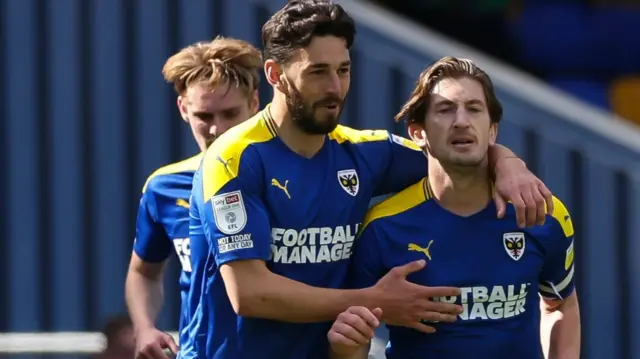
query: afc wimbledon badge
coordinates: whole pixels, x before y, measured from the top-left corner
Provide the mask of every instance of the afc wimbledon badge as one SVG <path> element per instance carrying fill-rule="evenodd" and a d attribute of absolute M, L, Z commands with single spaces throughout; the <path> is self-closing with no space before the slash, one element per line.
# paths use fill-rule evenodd
<path fill-rule="evenodd" d="M 213 208 L 213 212 L 216 224 L 219 230 L 225 234 L 230 235 L 240 232 L 246 226 L 246 210 L 243 201 L 242 195 L 240 191 L 232 192 L 215 196 L 210 200 Z"/>
<path fill-rule="evenodd" d="M 359 188 L 359 181 L 357 173 L 354 169 L 349 169 L 347 170 L 342 170 L 337 172 L 338 181 L 341 186 L 346 192 L 352 196 L 356 196 L 358 192 Z"/>
<path fill-rule="evenodd" d="M 524 252 L 525 248 L 525 237 L 524 233 L 520 232 L 512 232 L 503 234 L 503 241 L 504 247 L 507 253 L 513 260 L 518 261 L 522 256 Z"/>

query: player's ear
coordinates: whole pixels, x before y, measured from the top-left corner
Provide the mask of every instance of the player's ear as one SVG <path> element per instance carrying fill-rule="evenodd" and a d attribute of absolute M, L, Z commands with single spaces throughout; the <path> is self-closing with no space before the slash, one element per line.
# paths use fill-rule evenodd
<path fill-rule="evenodd" d="M 253 113 L 257 113 L 259 109 L 259 95 L 258 90 L 254 90 L 254 92 L 251 98 L 250 103 L 250 108 L 252 112 Z"/>
<path fill-rule="evenodd" d="M 265 61 L 264 68 L 266 78 L 269 83 L 276 89 L 280 92 L 287 94 L 288 92 L 288 86 L 284 72 L 284 68 L 273 60 L 269 59 Z"/>
<path fill-rule="evenodd" d="M 281 74 L 281 68 L 273 59 L 267 59 L 264 64 L 264 70 L 266 78 L 269 84 L 273 86 L 277 86 L 280 81 Z"/>
<path fill-rule="evenodd" d="M 185 100 L 182 95 L 181 95 L 177 97 L 177 106 L 183 120 L 184 121 L 188 123 L 188 115 L 187 117 L 188 112 L 186 107 Z"/>
<path fill-rule="evenodd" d="M 419 122 L 413 122 L 408 125 L 408 135 L 419 147 L 424 148 L 427 146 L 427 141 L 426 132 L 424 128 Z"/>
<path fill-rule="evenodd" d="M 492 123 L 490 124 L 489 137 L 489 145 L 495 145 L 497 141 L 498 129 L 498 123 Z"/>

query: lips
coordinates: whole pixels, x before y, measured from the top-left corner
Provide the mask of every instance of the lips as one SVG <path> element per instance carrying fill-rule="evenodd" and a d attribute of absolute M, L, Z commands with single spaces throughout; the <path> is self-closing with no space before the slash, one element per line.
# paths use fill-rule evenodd
<path fill-rule="evenodd" d="M 476 140 L 473 136 L 467 135 L 456 135 L 458 136 L 454 136 L 450 139 L 449 143 L 453 145 L 468 145 L 473 144 L 477 141 Z"/>

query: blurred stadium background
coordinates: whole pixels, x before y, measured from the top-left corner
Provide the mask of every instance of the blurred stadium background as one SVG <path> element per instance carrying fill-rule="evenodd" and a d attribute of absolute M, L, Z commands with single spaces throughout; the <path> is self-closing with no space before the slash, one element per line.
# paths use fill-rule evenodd
<path fill-rule="evenodd" d="M 100 350 L 101 338 L 97 332 L 109 316 L 124 311 L 123 286 L 133 235 L 136 206 L 145 177 L 159 166 L 196 153 L 188 128 L 179 120 L 171 87 L 163 83 L 160 70 L 166 58 L 184 45 L 220 34 L 242 38 L 260 45 L 260 26 L 285 0 L 0 0 L 0 169 L 0 231 L 0 353 L 1 358 L 84 357 Z M 354 127 L 386 128 L 401 134 L 405 131 L 391 119 L 406 97 L 418 73 L 433 60 L 445 55 L 468 57 L 478 62 L 494 79 L 507 114 L 500 130 L 500 141 L 515 150 L 570 208 L 578 234 L 577 257 L 583 321 L 583 359 L 640 359 L 640 279 L 640 225 L 637 216 L 640 204 L 640 7 L 637 1 L 608 0 L 335 0 L 345 6 L 358 23 L 359 34 L 352 55 L 355 63 L 350 97 L 342 121 Z M 168 276 L 166 285 L 167 303 L 159 325 L 169 331 L 176 328 L 179 301 L 176 276 Z M 272 91 L 262 86 L 262 103 L 267 103 Z"/>

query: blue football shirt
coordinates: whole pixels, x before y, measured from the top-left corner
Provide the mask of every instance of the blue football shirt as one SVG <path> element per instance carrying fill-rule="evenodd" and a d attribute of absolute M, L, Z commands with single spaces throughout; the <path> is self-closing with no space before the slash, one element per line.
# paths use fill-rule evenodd
<path fill-rule="evenodd" d="M 455 323 L 435 323 L 436 334 L 425 334 L 409 328 L 390 326 L 387 359 L 490 359 L 501 358 L 540 359 L 542 355 L 540 340 L 540 295 L 553 299 L 564 299 L 574 291 L 573 241 L 574 233 L 570 216 L 564 205 L 554 196 L 554 214 L 548 217 L 544 225 L 525 229 L 518 228 L 513 205 L 509 204 L 504 219 L 497 219 L 495 206 L 492 201 L 484 210 L 465 218 L 443 209 L 433 197 L 428 181 L 425 179 L 378 204 L 368 212 L 358 239 L 349 276 L 352 287 L 360 288 L 372 285 L 394 267 L 422 259 L 428 262 L 424 269 L 409 276 L 408 280 L 422 285 L 460 287 L 462 294 L 458 297 L 443 297 L 436 300 L 462 305 L 463 311 Z"/>
<path fill-rule="evenodd" d="M 138 210 L 136 225 L 136 239 L 133 246 L 134 252 L 144 261 L 154 263 L 162 262 L 168 259 L 175 250 L 180 261 L 182 270 L 179 281 L 182 300 L 180 318 L 180 341 L 184 340 L 185 336 L 182 330 L 190 317 L 185 304 L 190 285 L 190 275 L 192 268 L 190 261 L 189 219 L 189 202 L 192 186 L 193 176 L 201 161 L 203 155 L 201 154 L 185 160 L 160 168 L 149 177 L 144 187 Z"/>
<path fill-rule="evenodd" d="M 207 152 L 194 181 L 192 212 L 192 261 L 206 261 L 206 272 L 197 313 L 190 327 L 195 340 L 193 357 L 223 359 L 261 358 L 266 359 L 326 359 L 328 346 L 326 334 L 331 323 L 300 324 L 237 316 L 228 299 L 219 269 L 224 264 L 239 260 L 263 259 L 274 273 L 317 287 L 334 288 L 344 287 L 355 238 L 372 197 L 401 190 L 425 175 L 426 159 L 422 151 L 411 142 L 383 131 L 362 131 L 340 126 L 327 136 L 323 146 L 315 156 L 307 159 L 291 151 L 279 138 L 268 105 L 265 110 L 221 136 Z"/>

